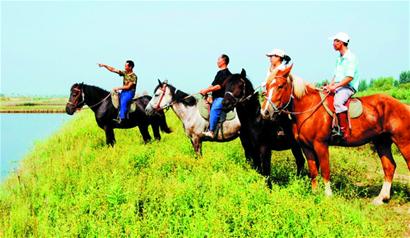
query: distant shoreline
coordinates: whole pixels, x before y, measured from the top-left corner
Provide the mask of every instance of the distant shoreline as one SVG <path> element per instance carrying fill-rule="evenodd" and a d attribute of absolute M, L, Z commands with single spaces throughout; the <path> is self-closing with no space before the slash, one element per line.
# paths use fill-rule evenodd
<path fill-rule="evenodd" d="M 8 97 L 4 96 L 0 98 L 0 114 L 3 113 L 11 114 L 12 113 L 65 113 L 66 98 L 62 98 L 32 97 Z"/>

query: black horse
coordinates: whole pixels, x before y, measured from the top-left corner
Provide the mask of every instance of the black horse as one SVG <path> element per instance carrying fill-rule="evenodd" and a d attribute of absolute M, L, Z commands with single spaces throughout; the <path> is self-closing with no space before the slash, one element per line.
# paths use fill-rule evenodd
<path fill-rule="evenodd" d="M 146 143 L 152 139 L 148 131 L 148 126 L 151 125 L 155 139 L 160 140 L 161 138 L 159 128 L 166 133 L 170 133 L 171 131 L 167 125 L 165 116 L 163 111 L 160 111 L 155 114 L 148 116 L 145 112 L 145 108 L 151 98 L 150 96 L 143 96 L 133 100 L 137 103 L 137 109 L 133 112 L 129 114 L 128 118 L 119 124 L 113 120 L 118 117 L 118 109 L 116 109 L 112 103 L 110 92 L 107 91 L 95 86 L 92 86 L 81 83 L 82 84 L 75 84 L 71 87 L 69 101 L 66 106 L 66 113 L 72 116 L 76 110 L 81 108 L 86 104 L 94 113 L 98 126 L 104 130 L 106 135 L 106 144 L 113 146 L 116 142 L 113 128 L 119 128 L 126 129 L 138 126 L 144 141 Z"/>
<path fill-rule="evenodd" d="M 252 160 L 254 168 L 263 175 L 268 178 L 268 183 L 270 186 L 271 162 L 271 150 L 278 150 L 276 151 L 291 149 L 296 160 L 297 168 L 297 174 L 300 174 L 304 166 L 305 161 L 300 147 L 294 138 L 292 133 L 291 122 L 286 115 L 282 115 L 278 124 L 270 120 L 263 120 L 260 113 L 261 108 L 258 94 L 254 89 L 252 84 L 246 77 L 246 73 L 243 68 L 241 74 L 233 74 L 228 78 L 225 90 L 225 94 L 223 102 L 223 110 L 227 111 L 232 110 L 235 106 L 241 124 L 240 135 L 241 142 L 245 152 L 246 160 Z M 284 135 L 277 135 L 280 130 L 279 123 L 284 131 Z"/>

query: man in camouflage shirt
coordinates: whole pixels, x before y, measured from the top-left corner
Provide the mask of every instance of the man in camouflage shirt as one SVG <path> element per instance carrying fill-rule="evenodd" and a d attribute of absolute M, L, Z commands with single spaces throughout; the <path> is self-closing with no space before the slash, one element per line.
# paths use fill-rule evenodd
<path fill-rule="evenodd" d="M 123 77 L 123 86 L 121 87 L 117 87 L 113 89 L 116 93 L 117 92 L 121 90 L 120 97 L 120 101 L 119 120 L 115 120 L 119 123 L 126 118 L 128 107 L 128 103 L 131 101 L 135 94 L 135 92 L 137 81 L 137 77 L 135 73 L 133 71 L 134 66 L 134 62 L 130 60 L 127 60 L 125 64 L 125 69 L 123 70 L 119 70 L 105 64 L 99 64 L 98 63 L 99 67 L 103 67 L 110 71 L 111 72 L 116 73 Z"/>

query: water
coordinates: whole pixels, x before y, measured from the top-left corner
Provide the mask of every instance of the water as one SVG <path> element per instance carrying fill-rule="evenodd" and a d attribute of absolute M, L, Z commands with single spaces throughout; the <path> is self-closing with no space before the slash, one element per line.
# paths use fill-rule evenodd
<path fill-rule="evenodd" d="M 70 116 L 66 114 L 29 114 L 18 113 L 16 114 L 0 114 L 0 129 L 1 133 L 0 142 L 1 147 L 0 156 L 1 160 L 0 169 L 0 181 L 4 180 L 10 172 L 17 168 L 21 159 L 33 148 L 36 141 L 44 140 L 58 130 L 62 125 L 70 119 Z"/>

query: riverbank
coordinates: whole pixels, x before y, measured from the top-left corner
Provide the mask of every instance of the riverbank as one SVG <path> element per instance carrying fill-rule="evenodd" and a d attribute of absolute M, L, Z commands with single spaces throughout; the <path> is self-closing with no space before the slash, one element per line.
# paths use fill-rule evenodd
<path fill-rule="evenodd" d="M 83 111 L 46 141 L 37 144 L 24 161 L 21 167 L 8 178 L 0 187 L 0 236 L 10 237 L 29 236 L 98 236 L 209 237 L 272 237 L 279 236 L 290 237 L 402 237 L 410 234 L 408 225 L 410 204 L 408 180 L 395 179 L 391 201 L 387 204 L 377 207 L 370 204 L 381 188 L 383 176 L 379 159 L 369 146 L 354 148 L 331 148 L 332 183 L 335 195 L 331 198 L 324 197 L 322 189 L 318 194 L 311 193 L 308 176 L 295 177 L 296 169 L 294 158 L 289 151 L 272 152 L 272 178 L 274 182 L 271 190 L 266 187 L 264 178 L 254 171 L 245 160 L 242 148 L 239 140 L 223 143 L 204 143 L 204 154 L 200 159 L 195 159 L 191 144 L 185 135 L 180 122 L 172 111 L 167 111 L 167 122 L 174 132 L 162 135 L 162 141 L 144 144 L 138 129 L 115 130 L 117 142 L 114 148 L 105 146 L 105 134 L 96 124 L 93 114 L 89 111 Z M 397 165 L 397 174 L 408 174 L 407 168 L 398 150 L 393 149 Z"/>
<path fill-rule="evenodd" d="M 65 113 L 65 107 L 67 100 L 66 98 L 55 98 L 49 97 L 51 98 L 43 97 L 0 97 L 0 113 Z"/>

